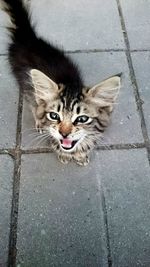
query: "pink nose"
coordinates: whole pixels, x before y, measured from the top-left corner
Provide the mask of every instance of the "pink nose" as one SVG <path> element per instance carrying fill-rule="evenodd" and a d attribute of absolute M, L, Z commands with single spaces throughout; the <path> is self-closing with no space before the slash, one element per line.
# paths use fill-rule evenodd
<path fill-rule="evenodd" d="M 61 122 L 59 128 L 59 132 L 65 139 L 72 131 L 72 124 L 69 122 Z"/>

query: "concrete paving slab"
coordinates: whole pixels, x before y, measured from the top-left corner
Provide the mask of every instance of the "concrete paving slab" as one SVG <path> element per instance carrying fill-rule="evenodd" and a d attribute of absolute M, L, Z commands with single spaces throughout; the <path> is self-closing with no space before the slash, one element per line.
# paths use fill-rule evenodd
<path fill-rule="evenodd" d="M 9 65 L 6 57 L 0 56 L 0 96 L 1 94 L 0 101 L 0 129 L 1 127 L 0 136 L 0 148 L 11 148 L 15 146 L 16 138 L 17 115 L 18 95 L 18 87 L 10 71 Z"/>
<path fill-rule="evenodd" d="M 81 67 L 85 81 L 86 85 L 93 85 L 110 76 L 114 75 L 123 71 L 122 86 L 119 97 L 115 106 L 114 112 L 112 116 L 112 122 L 104 134 L 104 136 L 101 142 L 103 144 L 111 144 L 130 143 L 143 142 L 141 131 L 139 117 L 136 108 L 135 100 L 133 94 L 133 89 L 129 77 L 129 73 L 125 55 L 123 52 L 112 52 L 110 53 L 106 52 L 101 53 L 85 53 L 69 54 Z M 23 132 L 22 145 L 24 148 L 35 147 L 39 146 L 42 147 L 47 144 L 43 142 L 39 143 L 41 139 L 34 140 L 32 133 L 34 132 L 29 130 L 34 127 L 34 124 L 31 113 L 26 105 L 23 112 L 23 125 L 22 130 Z"/>
<path fill-rule="evenodd" d="M 8 26 L 10 22 L 9 19 L 9 18 L 6 13 L 4 13 L 1 9 L 0 11 L 0 54 L 6 54 L 7 52 L 8 43 L 10 39 L 8 33 L 6 29 L 6 26 Z"/>
<path fill-rule="evenodd" d="M 94 157 L 89 167 L 82 168 L 72 163 L 68 165 L 63 165 L 57 161 L 54 154 L 44 154 L 26 155 L 22 156 L 22 163 L 19 212 L 18 238 L 17 245 L 18 250 L 17 259 L 17 266 L 26 267 L 44 267 L 49 267 L 53 266 L 58 267 L 83 267 L 87 266 L 91 267 L 103 267 L 107 266 L 107 254 L 104 227 L 100 186 L 97 180 L 99 173 L 99 169 L 95 168 L 95 164 Z"/>
<path fill-rule="evenodd" d="M 120 0 L 122 8 L 126 26 L 129 39 L 131 49 L 150 49 L 150 22 L 149 18 L 150 10 L 150 1 L 144 0 L 131 0 L 133 1 L 127 0 Z"/>
<path fill-rule="evenodd" d="M 149 134 L 149 138 L 150 136 L 150 77 L 149 73 L 150 67 L 150 52 L 135 52 L 137 53 L 132 53 L 132 58 L 136 76 L 137 81 L 139 88 L 141 98 L 143 102 L 142 106 L 144 111 L 145 120 L 146 120 L 147 127 Z"/>
<path fill-rule="evenodd" d="M 9 65 L 7 61 L 7 58 L 3 56 L 0 56 L 0 130 L 0 148 L 11 148 L 15 146 L 16 138 L 16 134 L 17 116 L 18 96 L 18 87 L 10 71 Z"/>
<path fill-rule="evenodd" d="M 81 65 L 86 84 L 91 85 L 98 83 L 104 79 L 116 74 L 122 72 L 122 86 L 120 90 L 120 93 L 115 105 L 114 111 L 112 115 L 111 123 L 105 132 L 103 137 L 102 144 L 112 144 L 127 143 L 142 142 L 143 140 L 140 127 L 140 123 L 138 114 L 136 108 L 135 99 L 133 95 L 133 90 L 129 76 L 129 72 L 126 57 L 123 52 L 105 52 L 101 53 L 91 53 L 89 54 L 85 53 L 73 55 L 73 58 Z"/>
<path fill-rule="evenodd" d="M 63 46 L 65 50 L 98 49 L 107 49 L 114 48 L 112 49 L 124 48 L 124 42 L 120 24 L 116 1 L 114 0 L 111 1 L 111 6 L 109 0 L 96 0 L 92 1 L 92 5 L 90 0 L 79 0 L 75 1 L 71 0 L 66 2 L 65 0 L 60 0 L 54 1 L 44 0 L 42 1 L 32 0 L 31 4 L 32 8 L 33 22 L 37 24 L 37 32 L 43 37 L 49 40 L 56 44 Z"/>
<path fill-rule="evenodd" d="M 43 141 L 42 143 L 41 140 L 40 135 L 36 132 L 35 125 L 35 121 L 34 121 L 32 113 L 30 108 L 27 102 L 24 99 L 23 103 L 23 107 L 22 124 L 22 148 L 31 148 L 42 147 L 46 146 L 46 143 Z"/>
<path fill-rule="evenodd" d="M 150 169 L 147 157 L 147 152 L 143 149 L 138 149 L 138 150 L 106 151 L 97 153 L 97 161 L 101 162 L 99 169 L 99 175 L 103 185 L 107 209 L 110 243 L 113 267 L 122 267 L 135 266 L 146 267 L 150 266 L 150 204 L 149 200 L 150 184 Z"/>
<path fill-rule="evenodd" d="M 13 165 L 13 160 L 8 156 L 4 155 L 0 155 L 0 266 L 5 267 L 7 266 L 8 254 L 9 237 L 10 225 L 10 221 L 12 194 Z"/>

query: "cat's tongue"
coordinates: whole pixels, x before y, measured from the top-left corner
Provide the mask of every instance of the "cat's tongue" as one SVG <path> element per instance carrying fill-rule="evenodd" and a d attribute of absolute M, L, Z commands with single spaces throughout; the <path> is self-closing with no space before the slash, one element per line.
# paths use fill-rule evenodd
<path fill-rule="evenodd" d="M 71 148 L 72 146 L 72 141 L 71 140 L 66 138 L 65 140 L 64 138 L 61 142 L 62 146 L 67 148 Z"/>

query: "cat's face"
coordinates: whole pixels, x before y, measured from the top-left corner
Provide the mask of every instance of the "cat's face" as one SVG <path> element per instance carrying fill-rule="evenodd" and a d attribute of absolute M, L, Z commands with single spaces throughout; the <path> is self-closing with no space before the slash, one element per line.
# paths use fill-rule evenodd
<path fill-rule="evenodd" d="M 91 106 L 86 104 L 83 100 L 77 102 L 77 100 L 72 101 L 69 109 L 66 109 L 65 105 L 65 101 L 62 102 L 59 98 L 50 102 L 45 105 L 44 103 L 38 106 L 36 112 L 38 127 L 41 129 L 48 131 L 53 138 L 59 146 L 59 148 L 65 152 L 73 152 L 77 150 L 82 150 L 82 149 L 86 150 L 93 146 L 93 145 L 96 140 L 96 136 L 100 134 L 97 128 L 96 130 L 97 120 L 96 122 L 97 113 L 95 109 Z"/>
<path fill-rule="evenodd" d="M 113 104 L 118 94 L 120 86 L 120 76 L 114 76 L 91 88 L 83 88 L 82 93 L 79 97 L 70 101 L 69 108 L 66 104 L 67 99 L 63 95 L 64 85 L 58 85 L 55 83 L 43 73 L 37 70 L 31 70 L 31 75 L 32 81 L 35 91 L 35 96 L 37 107 L 34 113 L 37 127 L 44 132 L 47 132 L 53 139 L 53 143 L 56 149 L 68 153 L 73 153 L 79 151 L 86 151 L 93 147 L 102 132 L 107 125 L 113 108 Z"/>

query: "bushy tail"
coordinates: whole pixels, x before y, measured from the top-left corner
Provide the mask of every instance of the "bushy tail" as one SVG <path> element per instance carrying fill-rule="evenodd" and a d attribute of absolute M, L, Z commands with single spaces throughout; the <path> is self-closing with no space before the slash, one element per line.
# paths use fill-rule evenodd
<path fill-rule="evenodd" d="M 2 8 L 5 12 L 9 14 L 12 24 L 13 24 L 12 27 L 8 27 L 8 28 L 11 33 L 12 40 L 15 42 L 19 42 L 20 43 L 25 44 L 30 41 L 36 38 L 35 34 L 31 26 L 28 12 L 27 11 L 24 6 L 24 5 L 21 0 L 0 0 L 1 3 L 2 1 Z"/>

